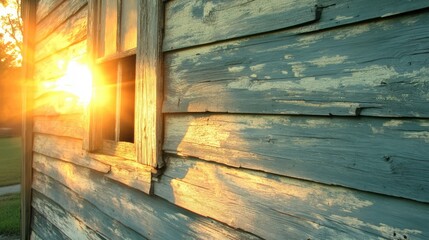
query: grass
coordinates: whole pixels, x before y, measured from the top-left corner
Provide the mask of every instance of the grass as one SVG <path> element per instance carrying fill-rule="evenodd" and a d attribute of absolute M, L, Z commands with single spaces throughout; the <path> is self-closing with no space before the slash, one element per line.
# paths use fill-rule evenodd
<path fill-rule="evenodd" d="M 12 194 L 8 195 L 0 196 L 0 235 L 20 235 L 20 194 Z"/>
<path fill-rule="evenodd" d="M 0 187 L 20 183 L 21 173 L 21 138 L 17 137 L 11 138 L 0 138 Z"/>

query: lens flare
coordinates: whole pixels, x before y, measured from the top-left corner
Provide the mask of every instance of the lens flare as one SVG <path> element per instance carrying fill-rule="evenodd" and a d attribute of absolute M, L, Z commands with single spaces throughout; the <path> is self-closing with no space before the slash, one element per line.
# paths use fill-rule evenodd
<path fill-rule="evenodd" d="M 86 105 L 90 102 L 92 94 L 92 75 L 90 70 L 88 66 L 84 64 L 80 63 L 76 61 L 70 61 L 67 65 L 65 75 L 59 79 L 54 83 L 55 87 L 54 88 L 55 91 L 63 91 L 71 94 L 79 98 L 79 102 Z M 65 65 L 65 62 L 60 60 L 57 64 L 60 69 Z"/>

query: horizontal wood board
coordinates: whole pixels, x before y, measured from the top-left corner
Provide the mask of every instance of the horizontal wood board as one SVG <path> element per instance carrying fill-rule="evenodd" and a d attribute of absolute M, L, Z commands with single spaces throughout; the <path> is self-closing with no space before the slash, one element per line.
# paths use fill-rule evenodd
<path fill-rule="evenodd" d="M 44 134 L 35 134 L 33 149 L 35 152 L 33 157 L 36 158 L 45 160 L 51 158 L 55 158 L 63 161 L 68 162 L 94 170 L 104 174 L 104 177 L 112 179 L 125 185 L 139 190 L 148 194 L 151 193 L 152 172 L 152 168 L 139 164 L 134 161 L 130 161 L 123 158 L 105 155 L 101 154 L 89 153 L 82 149 L 82 140 L 66 137 Z"/>
<path fill-rule="evenodd" d="M 160 198 L 148 195 L 132 189 L 105 178 L 101 174 L 86 168 L 51 158 L 45 159 L 35 157 L 33 166 L 36 171 L 48 176 L 68 188 L 71 189 L 78 195 L 97 207 L 105 213 L 125 225 L 147 238 L 160 239 L 187 239 L 191 238 L 210 239 L 259 239 L 251 234 L 229 227 L 223 224 L 208 218 L 193 213 L 180 208 Z"/>
<path fill-rule="evenodd" d="M 35 37 L 37 42 L 41 41 L 44 38 L 54 31 L 63 23 L 73 15 L 75 14 L 83 7 L 87 4 L 87 0 L 69 0 L 63 2 L 45 18 L 40 22 L 39 22 L 37 26 L 38 30 L 36 31 L 36 35 Z"/>
<path fill-rule="evenodd" d="M 276 30 L 315 21 L 317 19 L 316 0 L 295 0 L 273 1 L 256 0 L 252 1 L 247 0 L 229 1 L 213 1 L 185 0 L 183 1 L 170 1 L 166 3 L 165 34 L 163 45 L 164 51 L 193 46 L 223 40 Z"/>
<path fill-rule="evenodd" d="M 109 239 L 144 239 L 144 237 L 134 231 L 103 212 L 97 207 L 84 199 L 70 189 L 41 173 L 34 171 L 33 178 L 33 189 L 37 191 L 39 195 L 43 195 L 51 200 L 75 217 L 89 226 L 97 232 L 104 236 L 108 236 Z"/>
<path fill-rule="evenodd" d="M 224 2 L 219 1 L 203 2 L 192 0 L 186 1 L 169 1 L 166 8 L 167 17 L 164 47 L 164 51 L 176 50 L 189 47 L 194 47 L 212 42 L 216 40 L 226 40 L 238 34 L 234 33 L 227 35 L 223 35 L 222 30 L 242 23 L 240 18 L 236 21 L 228 21 L 221 26 L 222 18 L 217 17 L 242 5 L 252 6 L 257 5 L 251 1 L 234 1 L 234 3 Z M 376 1 L 366 0 L 316 0 L 314 6 L 307 5 L 317 10 L 316 21 L 303 22 L 294 28 L 291 24 L 288 29 L 282 30 L 286 35 L 300 34 L 327 29 L 349 24 L 357 23 L 374 19 L 390 17 L 414 11 L 425 9 L 429 7 L 429 2 L 425 0 L 410 0 L 406 1 L 388 0 L 380 0 Z M 288 24 L 289 14 L 288 9 L 277 9 L 273 12 L 283 11 L 285 14 L 279 17 L 284 23 L 262 29 L 260 23 L 255 24 L 258 28 L 252 31 L 262 33 L 271 29 L 279 29 L 279 26 Z M 288 8 L 295 9 L 301 7 L 306 3 L 310 4 L 310 1 L 285 1 L 279 4 L 289 4 L 293 2 L 293 6 Z M 260 18 L 262 23 L 270 17 L 253 12 Z M 189 28 L 192 31 L 199 31 L 199 34 L 195 34 L 186 38 Z M 301 12 L 309 18 L 308 9 L 301 8 Z M 264 5 L 272 6 L 280 3 L 271 3 L 263 2 Z M 236 11 L 231 14 L 228 18 L 234 18 Z M 297 19 L 305 20 L 305 16 L 298 16 Z M 218 28 L 212 29 L 215 24 L 220 25 Z M 236 28 L 235 31 L 240 32 L 240 28 Z M 226 8 L 223 6 L 232 6 L 232 8 Z M 290 14 L 295 17 L 295 13 L 300 11 Z M 181 25 L 177 26 L 179 22 Z M 205 27 L 203 30 L 201 26 Z"/>
<path fill-rule="evenodd" d="M 64 161 L 72 162 L 79 165 L 84 166 L 103 173 L 108 173 L 111 169 L 110 165 L 95 160 L 86 155 L 82 149 L 82 140 L 71 138 L 55 136 L 51 135 L 39 134 L 35 134 L 34 137 L 33 151 L 37 154 L 38 153 L 47 156 L 60 159 Z"/>
<path fill-rule="evenodd" d="M 51 223 L 71 239 L 93 239 L 95 240 L 108 239 L 101 236 L 78 219 L 74 216 L 66 211 L 59 205 L 37 192 L 33 191 L 32 198 L 32 205 L 35 210 L 46 218 Z"/>
<path fill-rule="evenodd" d="M 77 43 L 70 46 L 65 49 L 55 53 L 44 59 L 38 62 L 34 66 L 34 74 L 33 76 L 34 82 L 37 87 L 35 90 L 34 97 L 37 98 L 54 90 L 51 87 L 55 84 L 57 80 L 65 75 L 67 71 L 67 65 L 69 61 L 83 62 L 86 52 L 87 40 L 82 41 Z"/>
<path fill-rule="evenodd" d="M 429 13 L 421 13 L 337 28 L 329 31 L 323 31 L 291 36 L 280 32 L 166 54 L 165 59 L 165 91 L 163 112 L 210 112 L 333 115 L 350 116 L 429 117 L 429 69 L 427 64 L 429 43 Z"/>
<path fill-rule="evenodd" d="M 74 114 L 72 115 L 68 115 L 52 116 L 48 117 L 44 116 L 36 116 L 33 121 L 34 121 L 33 131 L 36 133 L 41 133 L 53 135 L 57 135 L 65 137 L 69 137 L 78 139 L 82 139 L 83 135 L 83 121 L 84 116 L 79 114 Z"/>
<path fill-rule="evenodd" d="M 88 7 L 86 6 L 79 10 L 76 14 L 72 16 L 66 21 L 59 26 L 54 32 L 44 39 L 36 44 L 34 57 L 36 62 L 40 60 L 66 48 L 72 45 L 82 41 L 86 38 L 87 30 L 87 25 Z"/>
<path fill-rule="evenodd" d="M 224 222 L 233 227 L 245 230 L 265 239 L 284 239 L 285 235 L 289 239 L 425 239 L 429 237 L 429 208 L 428 204 L 347 189 L 277 176 L 265 173 L 227 167 L 222 165 L 209 163 L 189 158 L 183 159 L 171 157 L 166 171 L 160 182 L 155 184 L 155 194 L 167 199 L 177 205 L 219 221 Z"/>
<path fill-rule="evenodd" d="M 63 2 L 65 1 L 63 0 L 39 0 L 37 4 L 36 15 L 36 19 L 38 23 L 40 21 L 45 17 Z"/>
<path fill-rule="evenodd" d="M 396 120 L 377 118 L 331 118 L 321 117 L 241 115 L 215 114 L 202 114 L 186 115 L 166 115 L 165 126 L 164 151 L 183 156 L 190 156 L 231 166 L 252 169 L 329 184 L 340 185 L 353 188 L 422 201 L 429 202 L 429 182 L 427 176 L 429 169 L 429 121 L 406 119 Z"/>
<path fill-rule="evenodd" d="M 32 219 L 31 228 L 41 239 L 48 240 L 55 240 L 59 239 L 70 240 L 72 239 L 70 238 L 66 235 L 40 213 L 38 212 L 34 209 L 32 209 Z"/>

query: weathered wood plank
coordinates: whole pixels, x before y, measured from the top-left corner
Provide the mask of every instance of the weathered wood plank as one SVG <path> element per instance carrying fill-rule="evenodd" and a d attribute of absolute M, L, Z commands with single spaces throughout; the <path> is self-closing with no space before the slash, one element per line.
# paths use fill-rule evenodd
<path fill-rule="evenodd" d="M 194 114 L 196 115 L 166 115 L 164 151 L 185 156 L 190 156 L 231 166 L 247 168 L 329 184 L 339 185 L 421 201 L 429 202 L 429 181 L 426 174 L 429 170 L 429 120 L 394 120 L 378 118 L 339 118 L 284 116 Z"/>
<path fill-rule="evenodd" d="M 101 162 L 91 158 L 82 150 L 82 140 L 71 138 L 48 135 L 35 133 L 34 137 L 34 141 L 33 150 L 37 153 L 34 153 L 34 157 L 38 157 L 46 159 L 46 156 L 59 159 L 63 161 L 71 162 L 78 165 L 82 166 L 104 173 L 108 173 L 110 170 L 110 165 Z M 43 155 L 36 154 L 38 153 L 43 154 Z"/>
<path fill-rule="evenodd" d="M 104 236 L 108 236 L 111 239 L 143 239 L 145 238 L 126 226 L 107 215 L 96 206 L 85 200 L 68 188 L 56 181 L 36 171 L 34 173 L 33 188 L 47 197 L 51 199 L 55 199 L 55 202 L 75 217 L 90 227 Z"/>
<path fill-rule="evenodd" d="M 49 159 L 49 163 L 42 161 L 36 158 L 34 164 L 35 170 L 44 174 L 63 184 L 66 187 L 71 189 L 77 194 L 99 208 L 102 211 L 147 238 L 160 239 L 187 239 L 191 238 L 206 239 L 257 239 L 255 236 L 227 226 L 211 219 L 203 217 L 186 210 L 180 208 L 157 197 L 151 196 L 124 186 L 104 178 L 102 174 L 66 162 Z"/>
<path fill-rule="evenodd" d="M 412 0 L 408 1 L 384 0 L 375 1 L 365 0 L 317 0 L 317 8 L 320 12 L 319 17 L 317 21 L 312 21 L 305 25 L 284 30 L 284 34 L 289 35 L 299 34 L 336 27 L 343 25 L 362 22 L 367 20 L 393 16 L 417 10 L 428 8 L 429 4 L 427 0 Z M 186 36 L 189 30 L 205 24 L 207 29 L 212 29 L 209 21 L 203 21 L 206 19 L 211 20 L 210 16 L 205 18 L 203 13 L 210 14 L 211 6 L 228 5 L 232 3 L 219 2 L 213 3 L 206 2 L 208 6 L 204 12 L 203 3 L 199 2 L 193 5 L 185 5 L 188 1 L 172 1 L 168 4 L 166 9 L 168 19 L 167 18 L 166 40 L 164 43 L 164 51 L 180 49 L 186 47 L 195 46 L 207 43 L 207 37 L 213 35 L 221 35 L 223 29 L 227 28 L 231 25 L 241 24 L 241 19 L 235 22 L 230 21 L 209 32 L 202 32 L 205 34 L 195 34 L 182 39 L 174 39 L 173 36 Z M 195 12 L 201 14 L 198 19 L 190 10 L 193 6 L 196 10 L 203 9 Z M 228 10 L 220 9 L 223 11 L 215 11 L 214 17 Z M 178 25 L 179 22 L 184 24 L 177 27 L 177 29 L 167 27 L 171 25 Z M 293 5 L 300 5 L 302 1 L 295 1 Z M 297 17 L 293 14 L 297 13 L 292 11 L 292 15 L 298 19 L 302 18 L 302 16 Z M 181 6 L 183 10 L 173 7 L 176 5 Z M 245 29 L 253 25 L 245 25 Z M 284 15 L 282 21 L 289 15 Z M 220 20 L 215 18 L 215 23 Z M 277 9 L 273 12 L 277 12 L 281 9 Z M 238 33 L 241 29 L 235 29 Z M 294 6 L 288 8 L 293 10 Z M 230 15 L 234 16 L 236 12 Z M 264 2 L 265 5 L 270 3 Z M 257 14 L 253 13 L 252 17 Z M 169 16 L 175 16 L 175 18 Z"/>
<path fill-rule="evenodd" d="M 312 31 L 325 29 L 353 23 L 356 23 L 373 19 L 389 17 L 410 12 L 417 10 L 424 9 L 429 7 L 429 2 L 425 0 L 411 0 L 407 1 L 387 0 L 380 0 L 376 1 L 366 0 L 318 0 L 318 6 L 323 9 L 320 20 L 311 25 L 307 25 L 295 31 L 301 33 Z"/>
<path fill-rule="evenodd" d="M 45 88 L 46 84 L 51 84 L 57 80 L 61 77 L 64 76 L 67 70 L 66 67 L 67 61 L 72 60 L 78 61 L 84 57 L 86 53 L 86 48 L 87 42 L 85 40 L 71 46 L 44 59 L 36 63 L 33 77 L 35 86 L 38 88 L 34 94 L 36 98 L 42 96 L 40 95 L 46 94 L 49 89 Z"/>
<path fill-rule="evenodd" d="M 138 163 L 134 161 L 125 159 L 120 157 L 113 156 L 109 156 L 102 154 L 90 153 L 89 156 L 93 159 L 111 165 L 111 168 L 109 173 L 105 175 L 107 177 L 148 194 L 152 194 L 152 175 L 157 173 L 152 167 Z"/>
<path fill-rule="evenodd" d="M 37 235 L 34 231 L 32 231 L 30 236 L 30 240 L 44 240 L 42 238 Z"/>
<path fill-rule="evenodd" d="M 65 210 L 57 204 L 52 201 L 41 194 L 33 190 L 33 198 L 32 205 L 35 210 L 46 218 L 51 223 L 71 239 L 108 239 L 101 236 L 81 221 Z"/>
<path fill-rule="evenodd" d="M 45 240 L 56 240 L 60 239 L 69 240 L 71 239 L 66 235 L 60 231 L 60 230 L 41 214 L 36 211 L 36 210 L 32 209 L 32 224 L 31 229 L 41 238 Z"/>
<path fill-rule="evenodd" d="M 163 46 L 163 51 L 187 47 L 245 36 L 276 30 L 311 22 L 317 20 L 316 0 L 309 0 L 265 1 L 261 0 L 251 1 L 247 0 L 233 1 L 212 1 L 186 0 L 184 1 L 171 1 L 166 4 L 165 35 Z"/>
<path fill-rule="evenodd" d="M 60 136 L 82 139 L 83 135 L 83 115 L 66 115 L 46 117 L 44 116 L 39 116 L 34 118 L 34 124 L 33 131 L 36 133 L 41 133 Z"/>
<path fill-rule="evenodd" d="M 56 158 L 63 161 L 69 162 L 98 171 L 104 173 L 109 173 L 104 176 L 144 192 L 150 195 L 151 191 L 152 173 L 152 168 L 123 158 L 98 154 L 89 153 L 83 150 L 82 149 L 82 140 L 78 139 L 61 136 L 54 136 L 62 134 L 55 130 L 54 135 L 40 134 L 35 134 L 33 150 L 37 153 L 34 153 L 34 157 L 46 160 L 46 157 Z"/>
<path fill-rule="evenodd" d="M 44 93 L 35 99 L 34 98 L 34 103 L 33 116 L 56 116 L 63 115 L 82 114 L 85 109 L 84 102 L 80 101 L 79 97 L 71 93 L 63 91 L 49 91 Z"/>
<path fill-rule="evenodd" d="M 291 239 L 393 239 L 398 236 L 410 239 L 425 239 L 429 237 L 429 205 L 413 201 L 356 191 L 340 187 L 330 186 L 272 175 L 265 173 L 233 168 L 191 159 L 181 159 L 172 157 L 160 182 L 155 184 L 155 194 L 167 199 L 173 203 L 195 212 L 255 234 L 265 239 L 282 239 L 286 236 Z"/>
<path fill-rule="evenodd" d="M 38 2 L 37 0 L 37 4 L 36 19 L 38 23 L 40 21 L 45 17 L 51 12 L 59 5 L 65 0 L 39 0 Z"/>
<path fill-rule="evenodd" d="M 37 24 L 36 39 L 37 43 L 40 41 L 47 36 L 63 23 L 71 16 L 77 13 L 81 8 L 87 4 L 87 0 L 69 0 L 63 2 L 55 9 L 45 18 Z"/>
<path fill-rule="evenodd" d="M 334 115 L 396 116 L 429 117 L 429 69 L 427 65 L 429 42 L 429 13 L 422 13 L 368 23 L 301 35 L 289 36 L 282 33 L 267 34 L 262 36 L 176 52 L 166 55 L 165 91 L 163 112 L 217 112 Z"/>
<path fill-rule="evenodd" d="M 138 26 L 137 36 L 139 44 L 137 44 L 136 67 L 136 83 L 135 87 L 136 95 L 135 109 L 137 109 L 135 116 L 135 143 L 137 151 L 137 162 L 157 168 L 163 166 L 162 149 L 162 141 L 163 117 L 162 112 L 163 90 L 163 68 L 162 61 L 163 55 L 161 50 L 162 46 L 162 36 L 164 20 L 164 6 L 162 1 L 144 0 L 138 4 L 142 4 L 138 9 Z"/>
<path fill-rule="evenodd" d="M 87 30 L 87 7 L 79 9 L 79 12 L 74 15 L 67 21 L 59 26 L 56 31 L 51 34 L 46 38 L 36 44 L 35 51 L 35 60 L 38 61 L 70 46 L 77 43 L 82 41 L 86 38 Z"/>

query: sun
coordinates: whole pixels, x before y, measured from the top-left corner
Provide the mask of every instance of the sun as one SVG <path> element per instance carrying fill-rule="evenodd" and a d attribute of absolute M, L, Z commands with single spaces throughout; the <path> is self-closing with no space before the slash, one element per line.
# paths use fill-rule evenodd
<path fill-rule="evenodd" d="M 92 74 L 89 67 L 85 64 L 73 60 L 68 62 L 66 68 L 65 75 L 56 81 L 54 89 L 57 91 L 63 91 L 71 94 L 75 96 L 79 99 L 79 102 L 86 105 L 90 102 L 92 94 Z M 57 62 L 59 68 L 64 68 L 65 62 L 61 60 Z"/>

